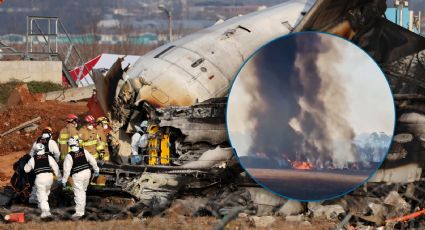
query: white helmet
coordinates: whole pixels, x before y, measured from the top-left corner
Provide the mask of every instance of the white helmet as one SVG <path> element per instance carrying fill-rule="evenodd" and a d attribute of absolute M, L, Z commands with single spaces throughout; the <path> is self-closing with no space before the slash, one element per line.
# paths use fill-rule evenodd
<path fill-rule="evenodd" d="M 148 121 L 144 120 L 146 121 L 141 122 L 140 125 L 135 125 L 135 128 L 137 132 L 146 132 L 148 125 Z"/>
<path fill-rule="evenodd" d="M 45 146 L 43 144 L 39 143 L 37 143 L 34 148 L 35 152 L 44 151 L 45 150 Z"/>
<path fill-rule="evenodd" d="M 140 127 L 143 128 L 143 127 L 146 128 L 148 127 L 148 121 L 144 120 L 146 121 L 141 122 Z"/>
<path fill-rule="evenodd" d="M 68 145 L 72 147 L 73 146 L 79 146 L 79 142 L 78 139 L 77 139 L 73 137 L 71 137 L 68 141 Z"/>
<path fill-rule="evenodd" d="M 35 154 L 40 155 L 46 154 L 45 153 L 45 146 L 43 144 L 39 143 L 38 143 L 34 146 L 34 150 Z"/>

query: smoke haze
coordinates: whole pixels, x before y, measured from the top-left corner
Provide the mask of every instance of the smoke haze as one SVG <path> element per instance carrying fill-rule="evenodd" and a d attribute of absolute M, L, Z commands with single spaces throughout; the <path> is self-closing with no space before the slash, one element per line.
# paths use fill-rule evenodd
<path fill-rule="evenodd" d="M 322 167 L 328 164 L 338 167 L 343 167 L 346 161 L 355 161 L 358 157 L 352 142 L 355 136 L 353 129 L 345 118 L 348 109 L 344 79 L 332 66 L 337 65 L 341 57 L 337 49 L 332 49 L 332 42 L 328 38 L 325 42 L 321 36 L 315 33 L 308 33 L 301 36 L 289 36 L 271 43 L 258 52 L 252 60 L 254 66 L 253 71 L 257 79 L 244 81 L 245 91 L 251 93 L 250 99 L 253 106 L 249 107 L 246 115 L 248 123 L 252 124 L 255 131 L 251 136 L 253 141 L 248 151 L 251 154 L 261 153 L 274 156 L 286 157 L 292 160 L 308 161 Z M 324 68 L 318 66 L 319 55 L 326 55 L 328 66 Z"/>

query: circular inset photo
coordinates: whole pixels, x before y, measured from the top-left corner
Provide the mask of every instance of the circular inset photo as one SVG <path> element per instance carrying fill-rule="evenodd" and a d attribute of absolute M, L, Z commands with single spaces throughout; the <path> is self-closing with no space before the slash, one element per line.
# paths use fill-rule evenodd
<path fill-rule="evenodd" d="M 389 84 L 380 68 L 368 54 L 347 40 L 329 34 L 313 32 L 303 32 L 288 35 L 273 41 L 259 49 L 242 67 L 234 82 L 229 95 L 226 121 L 231 143 L 243 168 L 258 183 L 269 190 L 287 198 L 307 201 L 331 199 L 348 193 L 362 184 L 379 168 L 386 156 L 391 143 L 395 122 L 395 112 L 393 99 Z"/>

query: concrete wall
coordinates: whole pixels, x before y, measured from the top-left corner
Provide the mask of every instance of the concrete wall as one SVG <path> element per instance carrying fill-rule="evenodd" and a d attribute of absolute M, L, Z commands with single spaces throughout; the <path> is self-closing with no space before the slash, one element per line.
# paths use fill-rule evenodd
<path fill-rule="evenodd" d="M 62 84 L 62 63 L 59 61 L 0 61 L 0 83 L 7 82 L 14 79 L 27 82 L 30 81 L 50 81 L 56 83 Z"/>
<path fill-rule="evenodd" d="M 45 93 L 45 97 L 44 99 L 48 101 L 53 100 L 63 101 L 66 102 L 73 101 L 77 101 L 90 98 L 93 94 L 93 91 L 95 88 L 94 84 L 90 86 L 82 87 L 68 89 L 66 90 L 56 91 Z"/>

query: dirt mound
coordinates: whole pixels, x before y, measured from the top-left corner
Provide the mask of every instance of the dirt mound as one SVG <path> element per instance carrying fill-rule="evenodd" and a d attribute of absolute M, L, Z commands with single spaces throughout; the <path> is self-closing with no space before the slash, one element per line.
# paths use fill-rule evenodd
<path fill-rule="evenodd" d="M 25 151 L 19 151 L 21 152 L 17 152 L 5 153 L 1 158 L 2 163 L 3 167 L 0 167 L 0 188 L 9 185 L 10 178 L 11 178 L 14 172 L 13 168 L 13 164 L 17 161 L 24 155 L 28 152 Z"/>
<path fill-rule="evenodd" d="M 9 179 L 10 181 L 10 177 L 9 177 L 5 174 L 1 172 L 0 173 L 0 187 L 2 187 L 6 185 L 8 181 Z"/>
<path fill-rule="evenodd" d="M 0 138 L 0 156 L 6 155 L 9 152 L 24 151 L 28 151 L 35 140 L 40 134 L 41 130 L 46 126 L 52 127 L 54 134 L 54 139 L 57 139 L 58 133 L 66 124 L 65 120 L 66 114 L 73 113 L 77 115 L 82 115 L 88 112 L 88 109 L 85 102 L 71 103 L 65 103 L 54 101 L 49 101 L 47 102 L 39 102 L 9 107 L 5 111 L 0 114 L 0 133 L 2 133 L 17 126 L 22 123 L 41 116 L 41 121 L 35 123 L 38 125 L 36 130 L 28 132 L 23 131 L 23 130 L 15 132 Z"/>
<path fill-rule="evenodd" d="M 31 93 L 28 88 L 27 84 L 22 84 L 24 85 L 17 86 L 11 93 L 7 101 L 7 106 L 14 106 L 24 104 L 31 104 L 35 102 L 39 102 L 43 101 L 43 95 L 41 94 L 31 94 Z"/>

